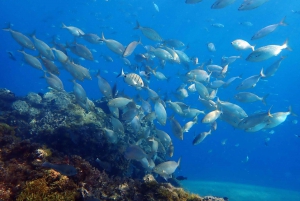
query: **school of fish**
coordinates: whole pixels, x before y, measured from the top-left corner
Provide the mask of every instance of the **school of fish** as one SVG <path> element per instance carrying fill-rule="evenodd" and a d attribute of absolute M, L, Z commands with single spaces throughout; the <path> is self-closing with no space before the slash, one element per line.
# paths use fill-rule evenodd
<path fill-rule="evenodd" d="M 59 78 L 61 70 L 57 67 L 59 63 L 72 76 L 73 90 L 77 103 L 88 113 L 90 109 L 88 98 L 84 88 L 80 85 L 78 81 L 94 79 L 89 70 L 88 62 L 95 62 L 95 52 L 89 46 L 105 45 L 108 51 L 118 56 L 125 66 L 118 66 L 119 73 L 116 79 L 123 79 L 125 87 L 131 87 L 137 91 L 138 96 L 129 96 L 118 92 L 117 85 L 111 86 L 100 69 L 96 76 L 99 89 L 111 113 L 111 124 L 104 128 L 103 133 L 111 144 L 118 143 L 118 136 L 124 133 L 124 125 L 130 125 L 133 130 L 141 136 L 140 140 L 128 146 L 124 153 L 126 159 L 140 161 L 146 171 L 155 172 L 167 180 L 180 165 L 181 157 L 176 161 L 168 161 L 156 165 L 155 161 L 157 152 L 162 152 L 172 158 L 174 152 L 173 137 L 184 141 L 184 135 L 199 124 L 206 124 L 211 126 L 206 130 L 197 130 L 197 134 L 191 144 L 197 145 L 214 133 L 217 128 L 217 121 L 223 121 L 235 128 L 250 132 L 256 132 L 267 129 L 273 129 L 286 121 L 289 115 L 295 115 L 291 107 L 286 111 L 273 113 L 271 110 L 272 106 L 267 106 L 268 110 L 255 113 L 247 113 L 240 104 L 222 100 L 222 97 L 218 97 L 218 91 L 227 90 L 230 85 L 239 82 L 235 87 L 236 93 L 234 99 L 239 103 L 254 103 L 267 105 L 269 94 L 257 94 L 247 91 L 259 85 L 261 81 L 277 75 L 275 74 L 286 57 L 282 56 L 270 66 L 254 73 L 249 77 L 243 79 L 241 75 L 227 76 L 232 64 L 243 58 L 239 56 L 222 57 L 220 63 L 205 62 L 201 63 L 195 55 L 189 55 L 184 51 L 188 48 L 185 43 L 170 36 L 163 36 L 153 28 L 136 21 L 136 26 L 127 29 L 135 29 L 139 36 L 139 40 L 131 40 L 126 47 L 118 41 L 108 37 L 103 32 L 100 37 L 94 33 L 86 33 L 81 29 L 88 31 L 88 27 L 79 28 L 62 23 L 61 28 L 69 32 L 70 39 L 75 38 L 74 42 L 63 45 L 54 41 L 51 45 L 40 39 L 39 33 L 27 36 L 9 26 L 3 30 L 9 32 L 11 36 L 20 46 L 19 52 L 23 55 L 23 59 L 26 64 L 40 71 L 48 85 L 54 90 L 64 91 L 64 81 Z M 283 51 L 290 50 L 287 40 L 281 44 L 272 44 L 257 48 L 241 35 L 240 38 L 228 42 L 234 49 L 245 52 L 249 55 L 245 59 L 250 62 L 261 62 L 279 55 Z M 280 22 L 266 26 L 254 34 L 251 40 L 257 40 L 267 36 L 282 26 L 287 26 L 286 20 L 284 16 Z M 167 92 L 172 95 L 165 95 L 153 88 L 158 82 L 167 85 L 170 79 L 180 79 L 176 92 Z M 263 5 L 268 0 L 244 0 L 238 9 L 240 11 L 252 10 Z M 212 4 L 211 9 L 221 9 L 233 4 L 236 0 L 217 0 Z M 172 135 L 160 129 L 150 130 L 147 125 L 152 124 L 171 127 Z M 183 73 L 179 73 L 177 78 L 170 77 L 164 72 L 166 68 L 173 68 Z M 193 96 L 197 107 L 192 107 L 184 102 L 188 96 Z M 140 145 L 141 141 L 146 141 L 151 147 L 151 151 L 147 153 Z M 217 49 L 214 43 L 207 43 L 207 49 L 213 54 Z M 44 166 L 64 171 L 64 167 L 56 166 L 45 162 Z M 84 67 L 73 59 L 77 57 L 87 61 Z M 186 5 L 199 3 L 203 0 L 185 0 Z M 103 53 L 102 57 L 109 62 L 113 62 L 112 58 Z M 157 12 L 162 12 L 157 5 L 153 1 L 153 6 Z M 215 23 L 211 25 L 223 29 L 224 25 Z M 136 51 L 138 46 L 144 47 L 144 52 Z M 28 54 L 27 50 L 37 51 L 36 55 Z M 252 26 L 252 22 L 242 22 L 246 26 Z M 65 172 L 66 175 L 76 174 L 73 172 Z M 147 123 L 145 127 L 141 126 L 142 121 Z M 12 53 L 8 52 L 11 58 Z"/>

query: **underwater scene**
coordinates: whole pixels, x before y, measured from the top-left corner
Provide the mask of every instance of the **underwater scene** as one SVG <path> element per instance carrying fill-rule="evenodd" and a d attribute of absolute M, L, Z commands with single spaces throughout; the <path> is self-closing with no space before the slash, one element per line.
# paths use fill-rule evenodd
<path fill-rule="evenodd" d="M 0 51 L 1 66 L 0 81 L 0 201 L 97 201 L 101 200 L 152 201 L 271 201 L 300 200 L 300 131 L 298 121 L 300 110 L 300 63 L 300 0 L 135 0 L 11 1 L 1 0 L 0 36 L 1 40 Z"/>

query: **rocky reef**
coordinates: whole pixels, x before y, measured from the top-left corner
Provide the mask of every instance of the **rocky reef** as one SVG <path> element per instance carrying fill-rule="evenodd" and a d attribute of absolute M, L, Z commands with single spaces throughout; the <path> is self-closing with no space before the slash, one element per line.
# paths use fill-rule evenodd
<path fill-rule="evenodd" d="M 145 170 L 139 162 L 126 160 L 123 153 L 130 141 L 136 142 L 139 136 L 133 132 L 129 126 L 125 128 L 125 134 L 119 136 L 119 142 L 113 144 L 108 141 L 102 128 L 109 127 L 110 123 L 105 100 L 88 101 L 90 111 L 86 111 L 76 104 L 75 96 L 69 93 L 52 91 L 45 94 L 30 93 L 25 97 L 16 97 L 11 91 L 0 88 L 0 200 L 6 201 L 15 200 L 19 201 L 26 200 L 36 201 L 45 200 L 66 201 L 79 200 L 165 200 L 225 200 L 221 198 L 208 197 L 204 198 L 186 192 L 181 188 L 174 187 L 169 183 L 160 183 L 150 174 L 146 174 Z M 73 176 L 66 176 L 54 170 L 41 166 L 46 161 L 56 164 L 68 164 L 76 168 L 77 174 Z M 158 161 L 164 161 L 164 154 L 157 155 Z M 150 149 L 146 143 L 143 145 L 145 150 Z M 97 157 L 101 163 L 95 162 Z"/>

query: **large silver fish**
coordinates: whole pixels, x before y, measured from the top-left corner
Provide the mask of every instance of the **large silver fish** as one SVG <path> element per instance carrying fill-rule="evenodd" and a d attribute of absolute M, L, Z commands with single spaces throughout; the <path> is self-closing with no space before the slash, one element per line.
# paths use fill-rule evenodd
<path fill-rule="evenodd" d="M 35 50 L 35 47 L 33 43 L 28 37 L 21 33 L 13 30 L 11 28 L 9 24 L 9 27 L 2 30 L 10 32 L 12 37 L 13 37 L 13 39 L 23 47 L 28 49 Z"/>
<path fill-rule="evenodd" d="M 154 107 L 155 115 L 156 113 L 156 118 L 159 123 L 160 124 L 164 126 L 165 125 L 166 125 L 167 116 L 167 112 L 166 112 L 165 108 L 161 102 L 157 100 L 155 103 Z"/>

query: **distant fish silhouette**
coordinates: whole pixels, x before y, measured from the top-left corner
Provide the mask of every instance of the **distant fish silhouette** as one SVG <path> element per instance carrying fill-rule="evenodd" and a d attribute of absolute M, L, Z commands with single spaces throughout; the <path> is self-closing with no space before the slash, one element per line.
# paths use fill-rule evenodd
<path fill-rule="evenodd" d="M 10 59 L 11 59 L 15 61 L 17 60 L 14 55 L 13 52 L 9 51 L 7 51 L 7 53 Z"/>

